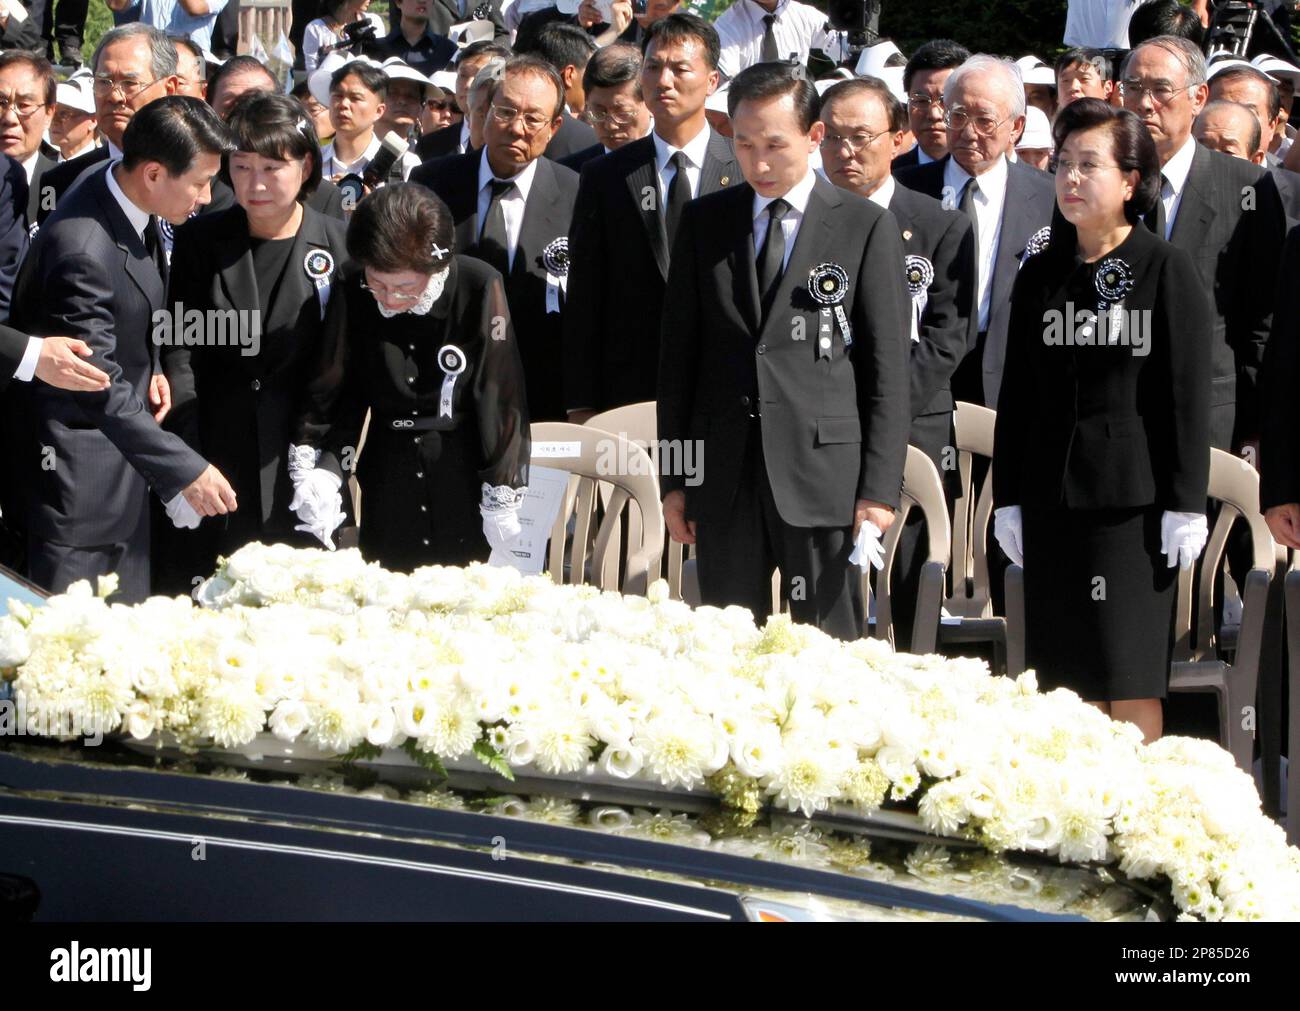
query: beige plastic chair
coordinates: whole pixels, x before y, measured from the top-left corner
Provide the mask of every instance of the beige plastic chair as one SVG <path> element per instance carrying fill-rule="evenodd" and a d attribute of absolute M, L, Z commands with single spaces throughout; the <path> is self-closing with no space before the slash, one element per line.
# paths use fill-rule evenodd
<path fill-rule="evenodd" d="M 1007 615 L 994 615 L 987 554 L 993 508 L 992 473 L 991 465 L 977 488 L 974 479 L 975 460 L 992 458 L 996 415 L 995 411 L 959 400 L 955 408 L 955 435 L 960 492 L 953 509 L 951 562 L 952 572 L 952 591 L 943 604 L 951 619 L 941 623 L 937 634 L 940 645 L 992 643 L 994 647 L 994 668 L 1015 677 L 1025 669 L 1023 598 L 1023 569 L 1016 564 L 1009 567 L 1004 576 Z"/>
<path fill-rule="evenodd" d="M 915 446 L 909 446 L 905 463 L 901 503 L 883 543 L 885 555 L 883 569 L 875 574 L 876 596 L 875 620 L 868 618 L 864 634 L 886 639 L 898 650 L 892 618 L 892 571 L 903 529 L 911 509 L 920 508 L 925 517 L 929 554 L 921 571 L 910 652 L 918 654 L 935 652 L 950 549 L 950 523 L 940 475 L 929 457 Z M 868 599 L 869 575 L 863 574 L 863 600 Z"/>
<path fill-rule="evenodd" d="M 1243 728 L 1247 709 L 1256 705 L 1267 598 L 1276 562 L 1276 546 L 1259 509 L 1259 479 L 1252 465 L 1229 453 L 1211 449 L 1209 498 L 1222 504 L 1219 515 L 1199 564 L 1199 581 L 1193 594 L 1193 569 L 1179 571 L 1174 624 L 1174 647 L 1169 692 L 1214 693 L 1218 702 L 1220 742 L 1244 771 L 1251 772 L 1254 733 Z M 1237 520 L 1247 523 L 1252 543 L 1252 567 L 1245 577 L 1240 625 L 1215 629 L 1214 579 L 1225 562 L 1225 547 L 1230 529 Z"/>
<path fill-rule="evenodd" d="M 622 593 L 644 594 L 650 582 L 658 576 L 663 549 L 663 522 L 658 480 L 647 452 L 616 434 L 591 427 L 559 422 L 548 422 L 531 425 L 532 444 L 547 442 L 578 443 L 581 455 L 577 457 L 534 457 L 530 464 L 568 471 L 572 475 L 550 537 L 547 569 L 557 583 L 575 583 L 590 581 L 602 589 L 619 590 L 618 571 L 623 570 Z M 631 540 L 621 566 L 616 556 L 619 549 L 618 524 L 626 505 L 634 504 L 644 519 L 639 545 Z M 606 453 L 618 453 L 617 459 L 638 460 L 634 473 L 600 473 L 599 460 Z M 597 484 L 606 481 L 613 489 L 593 541 L 591 534 L 596 511 Z M 571 540 L 567 537 L 570 520 L 575 524 Z"/>
<path fill-rule="evenodd" d="M 620 435 L 646 449 L 655 468 L 655 474 L 659 473 L 659 452 L 655 403 L 650 401 L 625 406 L 598 413 L 584 423 L 585 426 Z M 627 511 L 628 544 L 641 546 L 643 518 L 633 499 Z M 615 487 L 603 480 L 599 486 L 601 505 L 607 510 Z M 680 550 L 683 546 L 668 541 L 665 530 L 665 554 L 670 561 L 676 553 L 680 573 Z M 622 516 L 616 516 L 612 538 L 621 543 Z M 616 552 L 609 552 L 608 563 L 615 568 L 620 560 Z M 617 580 L 618 574 L 616 570 L 604 574 L 604 578 Z M 670 578 L 670 591 L 674 584 Z"/>

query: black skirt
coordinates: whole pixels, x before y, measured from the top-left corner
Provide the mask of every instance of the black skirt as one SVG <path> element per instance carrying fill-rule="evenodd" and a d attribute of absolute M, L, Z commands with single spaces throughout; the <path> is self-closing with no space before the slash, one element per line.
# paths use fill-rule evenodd
<path fill-rule="evenodd" d="M 1035 669 L 1042 691 L 1065 686 L 1089 701 L 1165 698 L 1171 655 L 1177 568 L 1169 568 L 1160 548 L 1161 508 L 1090 510 L 1025 507 L 1023 511 L 1025 574 L 1026 659 L 1029 667 Z"/>

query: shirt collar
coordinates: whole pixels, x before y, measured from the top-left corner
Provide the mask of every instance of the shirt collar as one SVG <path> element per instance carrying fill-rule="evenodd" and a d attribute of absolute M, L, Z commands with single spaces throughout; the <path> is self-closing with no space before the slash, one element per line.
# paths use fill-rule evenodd
<path fill-rule="evenodd" d="M 883 208 L 888 209 L 893 198 L 896 188 L 896 184 L 891 174 L 887 175 L 884 182 L 871 194 L 867 198 Z"/>
<path fill-rule="evenodd" d="M 1195 153 L 1196 140 L 1190 135 L 1181 147 L 1170 159 L 1161 171 L 1174 194 L 1180 194 L 1185 185 Z"/>
<path fill-rule="evenodd" d="M 25 171 L 29 185 L 32 183 L 35 169 L 40 156 L 40 151 L 38 147 L 22 164 Z"/>
<path fill-rule="evenodd" d="M 760 23 L 762 18 L 770 13 L 776 15 L 778 18 L 785 13 L 790 4 L 790 0 L 781 0 L 773 11 L 768 11 L 753 0 L 741 0 L 742 5 L 750 15 Z"/>
<path fill-rule="evenodd" d="M 657 168 L 662 174 L 673 154 L 680 149 L 693 167 L 702 169 L 710 140 L 711 129 L 706 125 L 699 133 L 682 148 L 672 147 L 656 133 L 652 133 L 655 147 Z"/>
<path fill-rule="evenodd" d="M 782 198 L 801 216 L 805 213 L 808 201 L 817 178 L 815 173 L 810 168 L 804 177 L 797 184 L 784 194 Z M 761 197 L 755 193 L 753 216 L 756 220 L 776 198 Z"/>
<path fill-rule="evenodd" d="M 124 155 L 123 151 L 110 140 L 106 138 L 105 141 L 108 147 L 109 153 L 109 159 L 112 161 L 119 161 L 123 159 Z"/>
<path fill-rule="evenodd" d="M 360 163 L 364 168 L 379 153 L 382 143 L 378 135 L 374 134 L 371 141 L 361 156 L 355 162 L 345 164 L 337 154 L 334 142 L 330 142 L 323 154 L 324 160 L 334 162 L 351 173 L 354 166 Z"/>
<path fill-rule="evenodd" d="M 1008 160 L 1003 157 L 998 159 L 990 169 L 978 177 L 981 192 L 987 197 L 1004 190 L 1008 175 Z M 959 198 L 968 179 L 972 178 L 953 157 L 949 156 L 945 169 L 945 182 Z"/>
<path fill-rule="evenodd" d="M 108 168 L 106 181 L 109 191 L 120 206 L 137 235 L 143 239 L 150 222 L 151 216 L 148 212 L 140 208 L 124 193 L 116 179 L 114 170 L 121 162 L 111 161 Z"/>
<path fill-rule="evenodd" d="M 537 159 L 533 159 L 523 170 L 507 180 L 515 183 L 523 199 L 527 201 L 530 189 L 536 173 Z M 478 191 L 481 192 L 494 179 L 501 179 L 493 173 L 488 161 L 486 145 L 480 154 L 480 163 L 478 179 Z"/>
<path fill-rule="evenodd" d="M 460 144 L 467 152 L 470 147 L 471 136 L 468 118 L 464 117 L 461 122 L 460 126 L 461 128 L 459 137 L 460 139 Z"/>
<path fill-rule="evenodd" d="M 936 160 L 928 155 L 920 146 L 918 142 L 917 147 L 917 154 L 918 164 L 927 164 Z"/>

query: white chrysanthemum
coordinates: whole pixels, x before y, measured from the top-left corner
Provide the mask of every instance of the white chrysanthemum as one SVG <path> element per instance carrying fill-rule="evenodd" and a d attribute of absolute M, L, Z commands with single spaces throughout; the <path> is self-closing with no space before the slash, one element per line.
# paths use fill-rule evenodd
<path fill-rule="evenodd" d="M 198 732 L 222 747 L 235 747 L 251 742 L 262 728 L 265 714 L 259 697 L 251 684 L 245 681 L 213 681 L 210 685 L 200 707 Z"/>
<path fill-rule="evenodd" d="M 468 753 L 482 734 L 476 708 L 472 702 L 462 695 L 438 705 L 422 723 L 424 732 L 418 736 L 421 750 L 432 752 L 445 759 L 456 759 Z"/>
<path fill-rule="evenodd" d="M 344 754 L 352 750 L 365 739 L 367 727 L 359 707 L 354 704 L 325 703 L 309 703 L 310 722 L 307 737 L 310 742 L 322 751 L 331 754 Z"/>
<path fill-rule="evenodd" d="M 575 713 L 552 712 L 529 722 L 529 738 L 536 749 L 532 760 L 541 771 L 553 774 L 568 774 L 577 772 L 585 768 L 590 759 L 591 748 L 597 743 L 588 733 L 584 721 Z"/>
<path fill-rule="evenodd" d="M 682 786 L 690 789 L 701 783 L 710 772 L 709 766 L 716 760 L 715 731 L 712 723 L 690 717 L 684 713 L 652 717 L 639 728 L 633 743 L 640 747 L 645 757 L 645 766 L 649 773 L 665 787 Z"/>
<path fill-rule="evenodd" d="M 839 796 L 839 784 L 846 770 L 843 763 L 833 761 L 826 749 L 819 749 L 809 741 L 801 741 L 793 746 L 786 744 L 779 768 L 770 776 L 766 785 L 767 793 L 773 796 L 776 804 L 791 812 L 802 811 L 807 817 L 826 808 L 831 800 Z"/>
<path fill-rule="evenodd" d="M 963 800 L 963 791 L 960 785 L 949 782 L 936 784 L 930 788 L 922 798 L 918 806 L 918 814 L 928 830 L 942 835 L 953 835 L 959 830 L 969 816 Z"/>

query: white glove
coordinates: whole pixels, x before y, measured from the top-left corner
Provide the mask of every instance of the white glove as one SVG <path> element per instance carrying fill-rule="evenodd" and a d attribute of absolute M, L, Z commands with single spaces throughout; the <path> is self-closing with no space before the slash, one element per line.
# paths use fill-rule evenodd
<path fill-rule="evenodd" d="M 295 484 L 295 491 L 289 507 L 303 522 L 294 529 L 315 535 L 329 550 L 336 550 L 331 536 L 347 516 L 342 510 L 341 478 L 325 469 L 308 470 Z"/>
<path fill-rule="evenodd" d="M 1023 527 L 1021 506 L 1002 506 L 994 510 L 994 536 L 1003 551 L 1013 564 L 1023 566 Z"/>
<path fill-rule="evenodd" d="M 882 532 L 872 521 L 863 521 L 859 529 L 854 548 L 849 557 L 850 564 L 857 564 L 865 573 L 871 565 L 880 570 L 884 568 L 884 552 L 882 542 Z"/>
<path fill-rule="evenodd" d="M 1208 542 L 1208 523 L 1204 514 L 1164 511 L 1161 522 L 1161 551 L 1167 558 L 1167 567 L 1174 567 L 1177 563 L 1183 569 L 1190 569 Z"/>
<path fill-rule="evenodd" d="M 179 493 L 165 504 L 165 509 L 168 517 L 178 529 L 195 529 L 199 527 L 202 518 L 184 497 L 183 493 Z"/>
<path fill-rule="evenodd" d="M 288 469 L 291 482 L 296 489 L 305 475 L 315 469 L 321 455 L 321 450 L 317 448 L 303 445 L 293 445 L 289 446 Z"/>
<path fill-rule="evenodd" d="M 493 486 L 483 483 L 480 510 L 483 522 L 484 535 L 493 551 L 502 549 L 520 535 L 521 529 L 518 514 L 525 492 L 505 486 Z"/>

